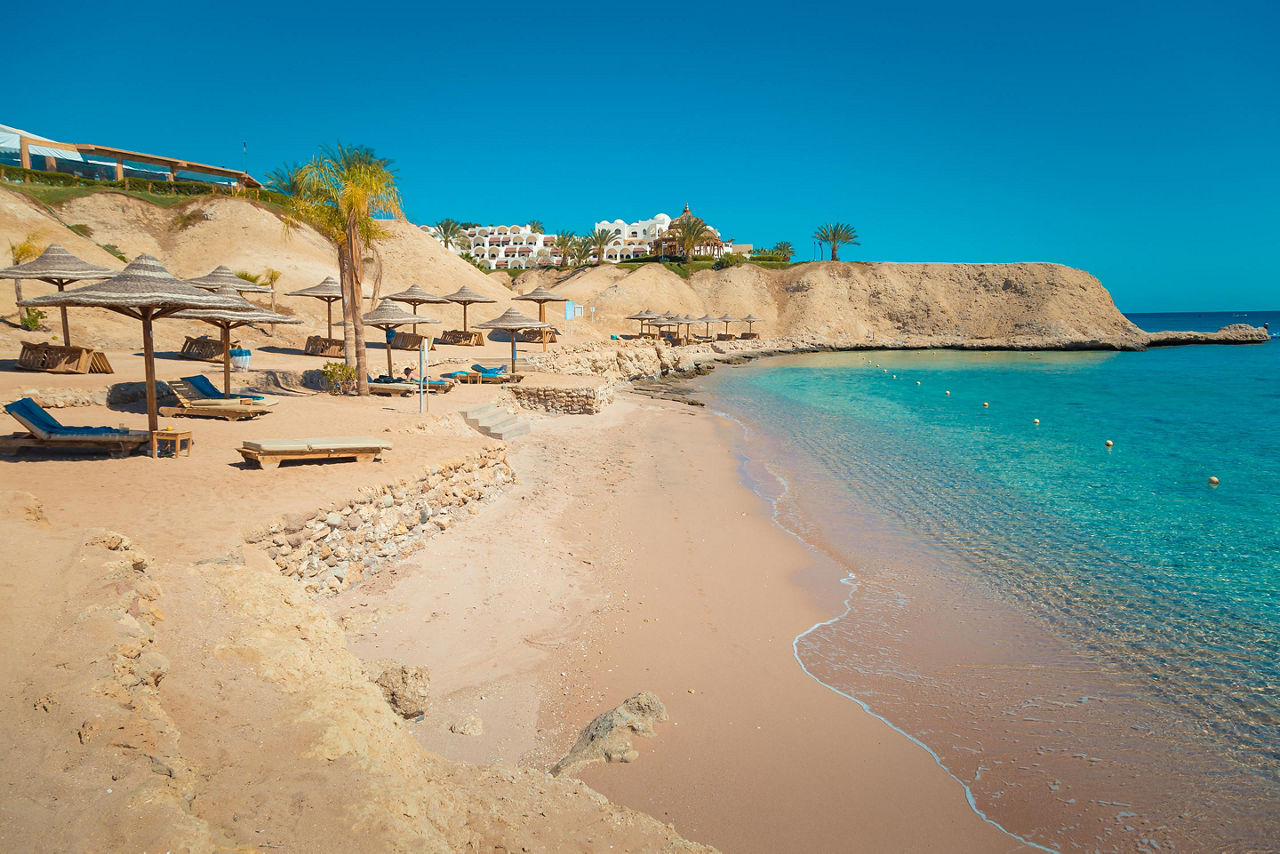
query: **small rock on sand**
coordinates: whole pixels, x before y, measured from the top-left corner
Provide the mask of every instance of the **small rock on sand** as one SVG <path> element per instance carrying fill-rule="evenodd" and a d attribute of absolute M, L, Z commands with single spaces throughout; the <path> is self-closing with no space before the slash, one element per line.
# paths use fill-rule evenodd
<path fill-rule="evenodd" d="M 450 724 L 449 728 L 450 732 L 461 735 L 468 736 L 480 736 L 483 732 L 483 725 L 480 717 L 474 714 L 470 714 Z"/>
<path fill-rule="evenodd" d="M 383 660 L 372 664 L 369 671 L 378 673 L 373 681 L 382 689 L 384 696 L 393 709 L 404 718 L 414 718 L 425 713 L 428 706 L 429 671 L 426 667 L 405 665 L 393 660 Z"/>

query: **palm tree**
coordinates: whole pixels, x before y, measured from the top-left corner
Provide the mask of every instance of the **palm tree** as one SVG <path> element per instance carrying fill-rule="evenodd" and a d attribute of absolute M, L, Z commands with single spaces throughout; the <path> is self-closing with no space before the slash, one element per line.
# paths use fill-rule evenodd
<path fill-rule="evenodd" d="M 33 260 L 41 255 L 44 249 L 37 244 L 37 233 L 31 232 L 21 242 L 16 244 L 10 241 L 9 245 L 13 266 L 17 266 Z M 14 279 L 15 303 L 20 302 L 23 298 L 21 279 Z"/>
<path fill-rule="evenodd" d="M 772 253 L 781 256 L 784 261 L 788 261 L 795 255 L 792 245 L 787 241 L 779 241 L 773 248 Z"/>
<path fill-rule="evenodd" d="M 585 265 L 589 260 L 592 248 L 591 238 L 588 235 L 574 236 L 572 243 L 572 251 L 575 265 Z"/>
<path fill-rule="evenodd" d="M 838 252 L 839 246 L 845 244 L 860 245 L 857 239 L 858 235 L 854 227 L 844 223 L 837 222 L 822 225 L 813 235 L 815 240 L 829 245 L 831 250 L 831 261 L 838 261 Z"/>
<path fill-rule="evenodd" d="M 716 233 L 699 217 L 690 215 L 676 219 L 670 230 L 675 237 L 685 256 L 685 263 L 690 264 L 693 260 L 695 250 L 697 246 L 707 241 L 716 239 Z"/>
<path fill-rule="evenodd" d="M 588 246 L 595 251 L 597 260 L 596 265 L 604 262 L 605 258 L 605 248 L 621 233 L 616 229 L 603 229 L 597 229 L 586 238 Z"/>
<path fill-rule="evenodd" d="M 531 220 L 528 224 L 530 231 L 535 234 L 545 234 L 545 229 L 543 223 L 539 220 Z"/>
<path fill-rule="evenodd" d="M 561 230 L 555 236 L 555 245 L 561 249 L 561 267 L 568 267 L 572 259 L 570 254 L 577 236 L 572 230 Z"/>
<path fill-rule="evenodd" d="M 297 218 L 311 225 L 335 244 L 337 249 L 343 298 L 345 363 L 356 368 L 357 393 L 368 396 L 361 281 L 365 247 L 389 234 L 377 224 L 376 214 L 404 217 L 389 160 L 377 157 L 370 148 L 339 145 L 335 148 L 326 148 L 301 170 L 299 191 L 291 197 L 290 210 Z"/>
<path fill-rule="evenodd" d="M 446 250 L 451 250 L 455 244 L 460 246 L 467 236 L 463 227 L 455 221 L 446 217 L 431 227 L 433 234 Z"/>
<path fill-rule="evenodd" d="M 265 184 L 267 188 L 286 195 L 293 196 L 300 189 L 301 183 L 300 177 L 303 165 L 295 163 L 287 163 L 267 173 Z"/>

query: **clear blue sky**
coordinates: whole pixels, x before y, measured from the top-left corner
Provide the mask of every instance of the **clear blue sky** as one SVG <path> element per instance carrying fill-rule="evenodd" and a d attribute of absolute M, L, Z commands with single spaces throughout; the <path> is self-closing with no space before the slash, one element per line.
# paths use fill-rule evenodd
<path fill-rule="evenodd" d="M 98 143 L 238 167 L 247 141 L 249 170 L 256 175 L 335 141 L 365 145 L 394 160 L 410 220 L 543 221 L 548 229 L 588 230 L 595 220 L 677 214 L 685 202 L 727 237 L 760 245 L 786 239 L 808 260 L 816 226 L 836 219 L 856 226 L 863 246 L 843 250 L 845 260 L 1055 261 L 1098 275 L 1123 310 L 1262 309 L 1280 306 L 1275 259 L 1280 231 L 1280 2 L 932 2 L 789 4 L 431 3 L 233 2 L 220 5 L 135 3 L 119 14 L 86 3 L 81 13 L 23 8 L 38 36 L 9 39 L 10 67 L 24 70 L 23 95 L 8 100 L 0 121 L 63 141 Z"/>

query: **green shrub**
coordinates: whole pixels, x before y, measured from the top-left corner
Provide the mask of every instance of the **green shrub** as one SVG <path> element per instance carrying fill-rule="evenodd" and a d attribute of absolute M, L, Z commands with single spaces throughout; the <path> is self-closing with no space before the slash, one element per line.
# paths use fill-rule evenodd
<path fill-rule="evenodd" d="M 19 322 L 22 328 L 29 331 L 34 331 L 39 328 L 46 314 L 42 311 L 33 307 L 28 307 L 22 312 Z"/>
<path fill-rule="evenodd" d="M 350 394 L 355 391 L 357 384 L 357 372 L 355 368 L 342 362 L 329 362 L 324 365 L 322 369 L 331 394 L 337 395 Z"/>
<path fill-rule="evenodd" d="M 725 253 L 713 263 L 713 269 L 719 270 L 729 268 L 740 266 L 748 260 L 740 254 L 734 253 Z"/>

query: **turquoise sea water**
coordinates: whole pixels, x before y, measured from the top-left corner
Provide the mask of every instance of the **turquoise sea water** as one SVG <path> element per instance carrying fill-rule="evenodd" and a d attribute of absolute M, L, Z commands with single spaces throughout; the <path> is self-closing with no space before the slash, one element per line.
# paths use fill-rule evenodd
<path fill-rule="evenodd" d="M 865 352 L 791 357 L 718 372 L 708 382 L 712 405 L 742 423 L 757 442 L 745 453 L 765 456 L 805 518 L 799 534 L 821 539 L 841 557 L 855 592 L 848 612 L 800 637 L 796 655 L 821 679 L 922 740 L 973 791 L 979 808 L 1010 829 L 1051 847 L 1090 845 L 1155 849 L 1163 838 L 1215 848 L 1271 846 L 1280 836 L 1280 709 L 1280 341 L 1260 345 L 1180 347 L 1132 353 Z M 968 678 L 953 664 L 932 669 L 916 660 L 924 633 L 890 628 L 931 594 L 965 614 L 988 613 L 979 597 L 1026 622 L 1044 642 L 991 641 L 1002 647 Z M 1237 321 L 1280 329 L 1280 311 L 1242 314 L 1131 316 L 1143 329 L 1211 329 Z M 912 542 L 868 544 L 846 521 L 860 513 Z M 908 550 L 938 580 L 924 588 L 907 586 L 894 562 Z M 1098 833 L 1072 818 L 1087 805 L 1109 829 Z M 1001 633 L 993 626 L 966 629 L 979 646 Z M 985 739 L 997 714 L 1007 743 L 998 748 Z"/>

